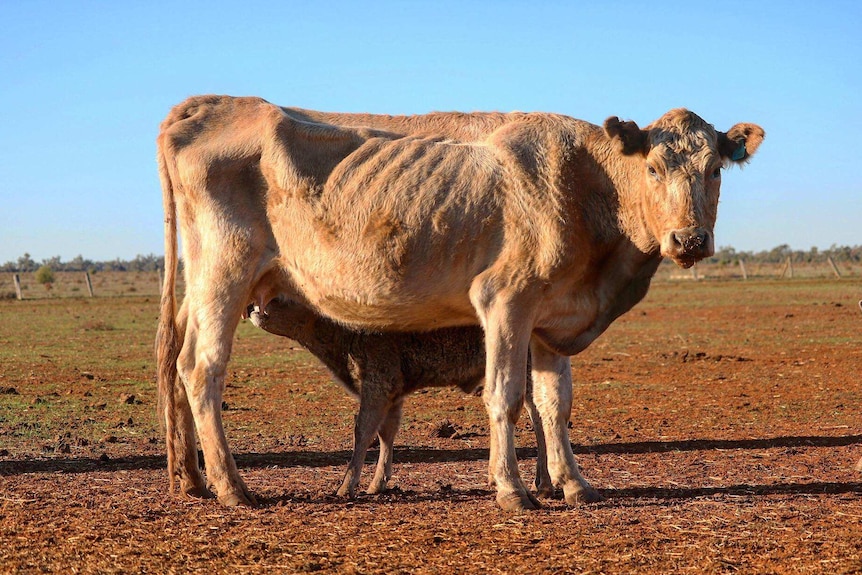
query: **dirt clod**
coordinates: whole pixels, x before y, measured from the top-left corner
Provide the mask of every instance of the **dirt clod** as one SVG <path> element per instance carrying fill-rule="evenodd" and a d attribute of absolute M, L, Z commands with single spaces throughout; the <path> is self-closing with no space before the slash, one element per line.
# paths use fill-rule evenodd
<path fill-rule="evenodd" d="M 432 428 L 431 437 L 442 438 L 452 438 L 457 432 L 457 430 L 450 420 L 445 420 L 438 423 Z"/>

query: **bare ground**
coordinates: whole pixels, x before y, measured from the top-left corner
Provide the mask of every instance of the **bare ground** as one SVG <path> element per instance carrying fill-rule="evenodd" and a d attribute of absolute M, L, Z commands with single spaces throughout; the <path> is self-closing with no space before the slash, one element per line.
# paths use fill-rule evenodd
<path fill-rule="evenodd" d="M 396 469 L 390 493 L 347 501 L 334 497 L 348 459 L 354 405 L 307 353 L 283 339 L 240 326 L 223 417 L 242 473 L 263 504 L 257 509 L 224 509 L 212 500 L 182 500 L 168 495 L 162 438 L 155 421 L 151 349 L 157 302 L 147 297 L 0 303 L 0 573 L 206 572 L 463 573 L 862 573 L 862 475 L 852 470 L 862 453 L 861 314 L 856 306 L 862 287 L 858 280 L 659 283 L 641 305 L 616 323 L 594 346 L 573 360 L 576 399 L 570 436 L 585 476 L 605 495 L 604 502 L 569 509 L 557 498 L 535 513 L 511 514 L 498 510 L 487 484 L 487 424 L 481 399 L 452 390 L 425 391 L 408 400 L 396 448 Z M 517 428 L 522 473 L 532 480 L 536 446 L 525 416 Z M 456 434 L 442 439 L 436 431 L 448 421 Z"/>

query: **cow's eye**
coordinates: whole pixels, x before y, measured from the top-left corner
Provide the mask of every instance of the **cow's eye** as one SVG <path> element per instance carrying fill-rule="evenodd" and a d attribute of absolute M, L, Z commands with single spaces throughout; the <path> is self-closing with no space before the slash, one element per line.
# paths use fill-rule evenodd
<path fill-rule="evenodd" d="M 721 168 L 719 167 L 714 170 L 711 175 L 712 179 L 717 180 L 721 178 Z"/>
<path fill-rule="evenodd" d="M 652 165 L 648 165 L 647 167 L 649 175 L 658 180 L 659 176 L 657 170 Z"/>

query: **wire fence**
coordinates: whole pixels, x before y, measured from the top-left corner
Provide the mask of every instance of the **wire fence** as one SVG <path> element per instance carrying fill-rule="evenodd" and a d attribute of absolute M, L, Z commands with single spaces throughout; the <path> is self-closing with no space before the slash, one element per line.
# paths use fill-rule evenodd
<path fill-rule="evenodd" d="M 48 283 L 39 283 L 36 272 L 18 273 L 7 273 L 0 275 L 0 299 L 23 299 L 28 300 L 50 298 L 143 296 L 160 296 L 163 275 L 159 272 L 131 272 L 109 271 L 96 273 L 80 272 L 53 272 L 54 280 Z M 180 278 L 178 287 L 182 288 L 182 279 Z"/>
<path fill-rule="evenodd" d="M 144 296 L 159 296 L 161 292 L 162 272 L 126 271 L 103 271 L 94 273 L 80 272 L 54 272 L 54 280 L 49 283 L 40 283 L 35 272 L 0 274 L 0 299 L 7 300 L 23 299 L 27 300 L 51 298 Z M 689 270 L 683 270 L 669 261 L 662 262 L 653 281 L 723 281 L 821 279 L 862 279 L 862 262 L 834 262 L 829 258 L 818 262 L 793 262 L 788 259 L 783 263 L 754 262 L 742 260 L 723 263 L 700 263 Z M 185 290 L 182 274 L 178 274 L 177 290 L 181 293 Z"/>

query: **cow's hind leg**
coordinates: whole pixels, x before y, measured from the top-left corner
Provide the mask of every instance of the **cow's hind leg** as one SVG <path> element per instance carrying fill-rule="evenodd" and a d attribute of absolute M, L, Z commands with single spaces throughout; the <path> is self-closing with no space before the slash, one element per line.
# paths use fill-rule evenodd
<path fill-rule="evenodd" d="M 178 376 L 172 388 L 173 398 L 172 406 L 173 414 L 165 413 L 166 433 L 172 446 L 173 470 L 174 477 L 178 480 L 181 494 L 194 497 L 212 497 L 212 493 L 208 490 L 199 466 L 198 459 L 195 432 L 194 421 L 185 388 Z M 185 334 L 188 323 L 188 306 L 185 300 L 178 313 L 177 320 L 179 334 Z M 171 404 L 161 406 L 164 409 L 171 409 Z"/>
<path fill-rule="evenodd" d="M 194 307 L 190 308 L 189 328 L 179 364 L 186 392 L 204 455 L 207 478 L 222 504 L 228 506 L 245 505 L 256 506 L 256 500 L 240 477 L 233 457 L 230 452 L 224 431 L 221 410 L 227 363 L 229 358 L 232 339 L 241 307 L 232 305 L 230 314 L 219 313 L 212 309 L 196 314 Z"/>
<path fill-rule="evenodd" d="M 531 346 L 533 396 L 546 440 L 547 463 L 550 476 L 554 483 L 562 486 L 566 502 L 571 505 L 600 501 L 602 497 L 581 475 L 571 447 L 567 425 L 571 415 L 572 395 L 571 363 L 569 357 L 559 355 L 550 351 L 539 342 Z"/>
<path fill-rule="evenodd" d="M 394 452 L 394 439 L 400 426 L 403 408 L 403 397 L 395 402 L 390 408 L 378 433 L 380 444 L 380 451 L 375 474 L 367 490 L 370 495 L 384 492 L 392 475 L 392 471 Z"/>
<path fill-rule="evenodd" d="M 236 254 L 236 262 L 243 262 L 243 266 L 204 266 L 195 264 L 231 250 L 236 251 L 244 242 L 243 237 L 226 236 L 226 244 L 209 245 L 199 257 L 188 257 L 186 276 L 188 280 L 186 299 L 188 303 L 188 316 L 186 334 L 178 364 L 204 456 L 207 479 L 221 503 L 227 506 L 244 505 L 256 505 L 256 501 L 241 478 L 229 449 L 223 426 L 221 409 L 227 366 L 230 357 L 234 332 L 249 299 L 253 272 L 259 260 L 251 250 Z"/>

